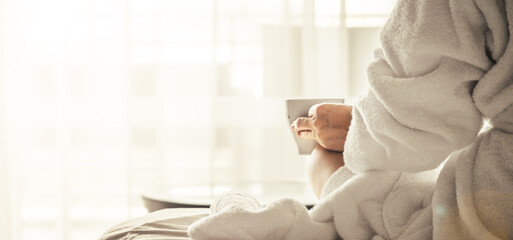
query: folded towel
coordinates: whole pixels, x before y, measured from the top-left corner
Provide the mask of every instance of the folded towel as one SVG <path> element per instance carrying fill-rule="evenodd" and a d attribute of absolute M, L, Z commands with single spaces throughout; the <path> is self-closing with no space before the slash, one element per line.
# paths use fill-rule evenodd
<path fill-rule="evenodd" d="M 248 194 L 242 192 L 232 191 L 223 194 L 216 198 L 213 202 L 210 207 L 211 213 L 214 214 L 230 208 L 239 208 L 254 212 L 262 209 L 264 207 L 255 198 Z"/>
<path fill-rule="evenodd" d="M 311 219 L 305 206 L 301 203 L 292 199 L 284 199 L 277 201 L 266 207 L 264 207 L 254 198 L 247 194 L 235 192 L 230 192 L 219 197 L 211 207 L 212 213 L 209 217 L 204 218 L 191 225 L 188 230 L 190 238 L 199 240 L 204 239 L 242 240 L 247 239 L 288 239 L 292 240 L 311 239 L 333 239 L 337 236 L 332 221 L 322 222 L 316 222 Z"/>

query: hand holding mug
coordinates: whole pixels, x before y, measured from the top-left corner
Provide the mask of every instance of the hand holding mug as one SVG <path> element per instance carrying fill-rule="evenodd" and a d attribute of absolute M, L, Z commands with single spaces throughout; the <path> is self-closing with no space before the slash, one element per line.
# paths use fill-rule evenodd
<path fill-rule="evenodd" d="M 308 117 L 298 117 L 292 124 L 292 128 L 300 139 L 316 140 L 321 146 L 328 150 L 341 152 L 344 150 L 344 146 L 352 117 L 352 106 L 348 105 L 332 103 L 323 103 L 314 105 L 310 108 Z"/>

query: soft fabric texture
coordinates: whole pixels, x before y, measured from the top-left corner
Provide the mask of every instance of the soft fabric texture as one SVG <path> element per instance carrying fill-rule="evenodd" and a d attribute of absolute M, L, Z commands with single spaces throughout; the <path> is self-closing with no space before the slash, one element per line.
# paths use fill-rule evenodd
<path fill-rule="evenodd" d="M 189 227 L 189 234 L 192 239 L 205 240 L 221 239 L 225 240 L 234 239 L 242 240 L 263 239 L 286 239 L 290 240 L 303 239 L 333 239 L 336 235 L 334 227 L 331 222 L 325 223 L 315 222 L 311 219 L 305 206 L 301 203 L 292 199 L 282 199 L 264 208 L 256 199 L 246 194 L 237 192 L 230 192 L 219 197 L 211 206 L 212 213 L 209 217 L 201 219 Z"/>
<path fill-rule="evenodd" d="M 344 148 L 345 166 L 330 177 L 322 192 L 323 198 L 308 215 L 294 200 L 283 200 L 259 211 L 226 207 L 191 227 L 191 233 L 201 232 L 201 239 L 293 239 L 311 239 L 311 230 L 320 225 L 332 224 L 342 239 L 513 239 L 513 0 L 400 0 L 381 32 L 381 48 L 375 52 L 375 60 L 368 68 L 370 90 L 357 101 L 353 109 L 353 118 Z M 484 119 L 489 120 L 491 128 L 480 133 Z M 317 231 L 318 239 L 330 239 L 330 235 Z"/>
<path fill-rule="evenodd" d="M 323 199 L 329 194 L 334 191 L 340 186 L 346 182 L 346 181 L 354 176 L 354 173 L 345 166 L 343 166 L 336 170 L 333 174 L 327 181 L 321 192 L 321 194 L 320 198 Z"/>

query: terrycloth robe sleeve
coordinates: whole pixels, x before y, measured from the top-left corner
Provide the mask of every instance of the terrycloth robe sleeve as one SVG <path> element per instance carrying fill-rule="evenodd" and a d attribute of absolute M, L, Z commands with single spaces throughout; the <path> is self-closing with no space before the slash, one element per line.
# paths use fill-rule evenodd
<path fill-rule="evenodd" d="M 398 2 L 394 11 L 381 32 L 381 48 L 375 52 L 375 60 L 368 68 L 370 90 L 356 102 L 353 112 L 353 118 L 345 147 L 344 158 L 347 165 L 353 172 L 358 173 L 374 170 L 387 170 L 417 172 L 436 168 L 453 151 L 469 144 L 474 140 L 482 125 L 481 113 L 474 105 L 472 97 L 472 89 L 483 74 L 493 63 L 487 54 L 486 37 L 487 28 L 486 20 L 477 6 L 470 0 L 406 0 Z"/>
<path fill-rule="evenodd" d="M 505 42 L 492 41 L 496 35 L 504 34 L 504 30 L 490 30 L 486 20 L 491 16 L 484 16 L 480 8 L 470 0 L 400 0 L 396 5 L 388 21 L 380 32 L 381 48 L 375 51 L 375 59 L 368 67 L 369 90 L 357 100 L 353 109 L 353 118 L 344 149 L 345 170 L 332 176 L 323 190 L 326 195 L 344 183 L 339 178 L 346 180 L 349 172 L 358 173 L 379 170 L 418 172 L 433 169 L 440 165 L 452 151 L 464 147 L 472 142 L 481 128 L 483 119 L 480 112 L 474 104 L 472 97 L 472 90 L 478 81 L 493 64 L 492 54 L 499 55 Z"/>

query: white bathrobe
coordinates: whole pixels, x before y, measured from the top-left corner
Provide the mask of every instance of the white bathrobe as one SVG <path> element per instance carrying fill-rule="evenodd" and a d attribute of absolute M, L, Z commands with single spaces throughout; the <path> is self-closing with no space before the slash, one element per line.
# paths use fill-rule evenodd
<path fill-rule="evenodd" d="M 338 236 L 344 239 L 513 239 L 513 0 L 403 0 L 398 2 L 389 20 L 381 31 L 381 48 L 375 52 L 375 60 L 368 68 L 370 90 L 358 100 L 353 109 L 353 118 L 346 142 L 344 156 L 346 165 L 333 174 L 324 187 L 321 201 L 309 212 L 295 200 L 285 199 L 266 207 L 244 207 L 255 199 L 228 194 L 217 201 L 222 207 L 214 209 L 210 216 L 195 223 L 188 229 L 192 239 L 332 239 Z M 490 121 L 491 128 L 480 133 L 484 118 Z"/>

